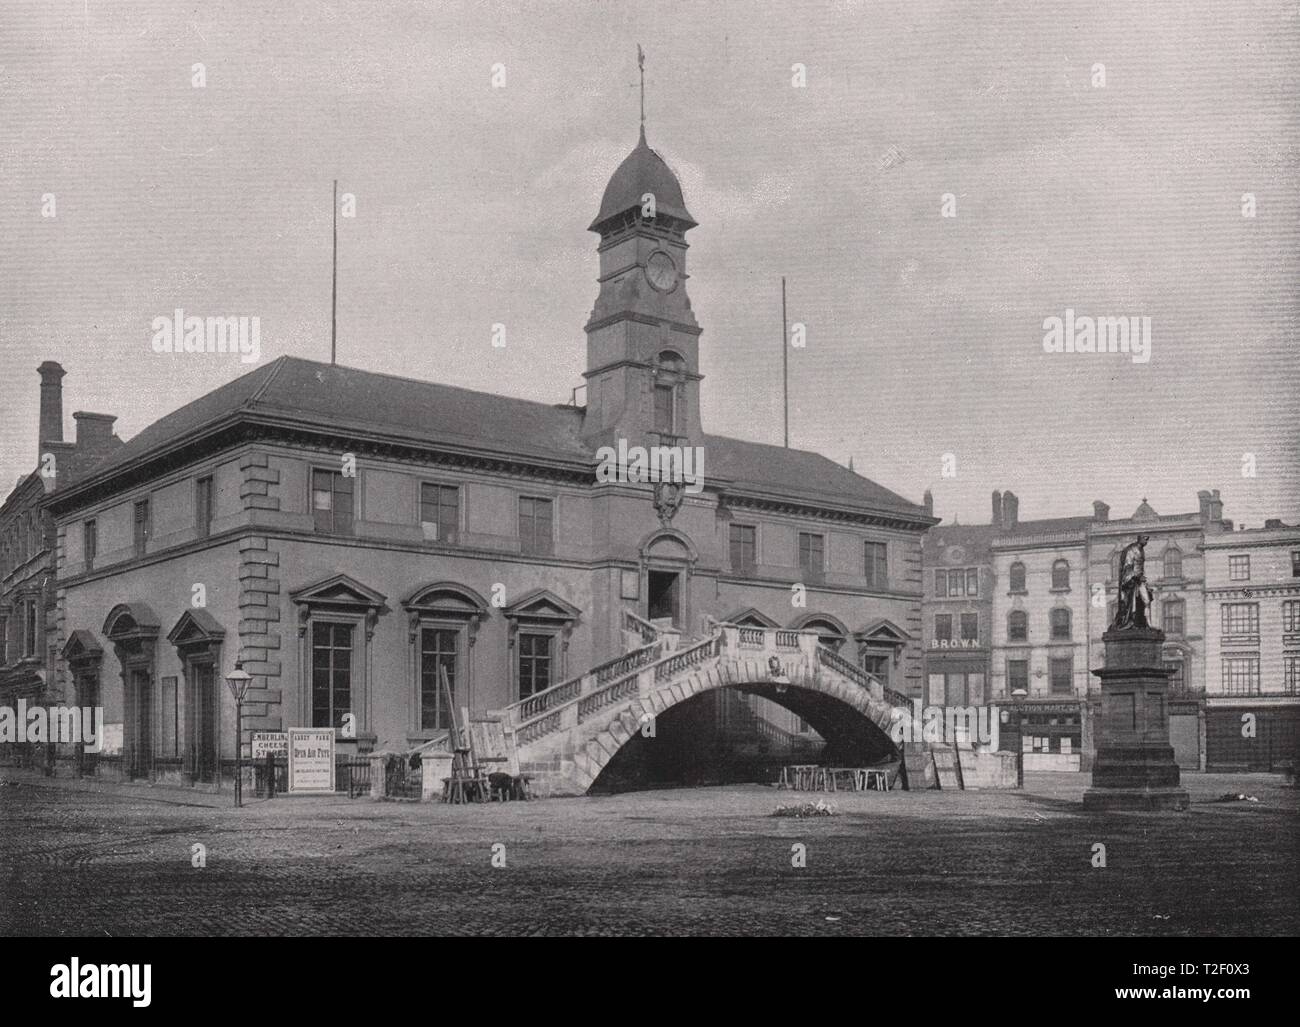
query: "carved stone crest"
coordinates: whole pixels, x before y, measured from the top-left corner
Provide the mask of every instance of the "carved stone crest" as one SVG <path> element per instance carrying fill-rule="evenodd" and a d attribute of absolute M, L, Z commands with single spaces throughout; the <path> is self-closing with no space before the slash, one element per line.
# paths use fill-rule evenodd
<path fill-rule="evenodd" d="M 661 481 L 654 484 L 653 503 L 656 512 L 663 527 L 667 528 L 682 504 L 685 492 L 684 486 L 680 483 L 668 481 Z"/>

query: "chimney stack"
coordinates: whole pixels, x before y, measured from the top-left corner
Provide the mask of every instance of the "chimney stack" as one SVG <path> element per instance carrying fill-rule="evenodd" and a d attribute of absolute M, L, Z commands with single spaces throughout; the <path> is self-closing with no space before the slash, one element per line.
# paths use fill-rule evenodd
<path fill-rule="evenodd" d="M 37 369 L 41 380 L 38 441 L 38 463 L 40 462 L 46 442 L 63 442 L 62 378 L 67 374 L 58 362 L 46 360 Z"/>
<path fill-rule="evenodd" d="M 1096 500 L 1093 502 L 1094 514 L 1094 520 L 1100 522 L 1108 521 L 1110 507 L 1102 501 Z"/>
<path fill-rule="evenodd" d="M 923 500 L 923 504 L 925 511 L 928 516 L 933 516 L 934 505 L 933 502 L 933 496 L 931 490 L 927 489 L 924 493 Z"/>
<path fill-rule="evenodd" d="M 79 453 L 86 453 L 93 457 L 104 455 L 112 448 L 113 438 L 113 425 L 116 420 L 115 415 L 77 411 L 73 415 L 76 426 L 76 446 Z"/>
<path fill-rule="evenodd" d="M 1222 522 L 1223 516 L 1223 504 L 1220 498 L 1220 491 L 1216 489 L 1212 491 L 1212 498 L 1209 504 L 1210 508 L 1210 520 L 1215 523 Z"/>
<path fill-rule="evenodd" d="M 992 519 L 991 524 L 995 527 L 1002 527 L 1003 496 L 1000 490 L 994 490 L 992 493 Z"/>
<path fill-rule="evenodd" d="M 1018 523 L 1018 497 L 1013 493 L 1008 491 L 1003 494 L 1002 501 L 1003 527 L 1008 530 L 1015 528 Z"/>

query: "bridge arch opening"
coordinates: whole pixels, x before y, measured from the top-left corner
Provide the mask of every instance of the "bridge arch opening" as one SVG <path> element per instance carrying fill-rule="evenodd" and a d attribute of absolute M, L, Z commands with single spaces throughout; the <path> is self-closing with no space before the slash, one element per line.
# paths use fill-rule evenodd
<path fill-rule="evenodd" d="M 633 733 L 605 765 L 588 790 L 591 795 L 641 790 L 750 782 L 767 783 L 774 780 L 781 766 L 799 763 L 846 767 L 896 765 L 902 757 L 898 747 L 875 722 L 848 703 L 817 689 L 760 682 L 721 687 L 694 695 L 656 715 L 652 728 Z M 726 695 L 762 697 L 796 715 L 817 733 L 806 746 L 782 730 L 754 730 L 759 715 L 750 702 L 725 704 Z M 750 713 L 727 721 L 724 712 L 726 706 Z"/>

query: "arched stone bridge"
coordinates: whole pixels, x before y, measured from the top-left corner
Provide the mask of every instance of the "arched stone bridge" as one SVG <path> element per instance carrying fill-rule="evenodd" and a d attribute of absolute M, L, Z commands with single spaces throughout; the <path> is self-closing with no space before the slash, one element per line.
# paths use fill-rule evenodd
<path fill-rule="evenodd" d="M 730 687 L 761 695 L 802 715 L 827 742 L 828 752 L 851 752 L 871 760 L 900 758 L 900 750 L 890 737 L 892 724 L 910 728 L 911 706 L 908 699 L 819 643 L 816 632 L 719 625 L 705 638 L 681 644 L 675 632 L 652 632 L 644 621 L 643 646 L 512 705 L 504 711 L 515 736 L 521 770 L 532 777 L 534 791 L 540 795 L 584 795 L 621 748 L 639 733 L 646 720 L 706 691 Z"/>

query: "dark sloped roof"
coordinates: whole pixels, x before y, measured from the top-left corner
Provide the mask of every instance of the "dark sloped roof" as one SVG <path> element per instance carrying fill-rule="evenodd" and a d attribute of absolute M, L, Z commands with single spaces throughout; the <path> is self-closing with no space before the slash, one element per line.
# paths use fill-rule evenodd
<path fill-rule="evenodd" d="M 817 453 L 746 441 L 722 436 L 706 435 L 703 441 L 705 454 L 704 477 L 717 476 L 760 491 L 768 490 L 788 495 L 794 494 L 832 503 L 845 501 L 913 514 L 924 514 L 924 509 L 876 483 Z"/>
<path fill-rule="evenodd" d="M 95 479 L 153 451 L 224 421 L 240 411 L 276 420 L 365 432 L 527 458 L 595 465 L 595 451 L 581 440 L 582 409 L 552 405 L 286 356 L 281 357 L 167 414 L 126 443 L 109 460 L 95 468 Z M 842 506 L 862 506 L 924 517 L 924 508 L 816 453 L 712 435 L 704 436 L 706 481 L 711 477 L 727 479 L 744 491 Z"/>
<path fill-rule="evenodd" d="M 589 229 L 594 230 L 606 220 L 629 209 L 642 207 L 642 196 L 648 192 L 655 196 L 655 210 L 688 222 L 692 225 L 697 224 L 686 209 L 682 192 L 677 178 L 660 155 L 648 146 L 643 125 L 638 144 L 614 172 L 603 194 L 599 212 Z"/>

